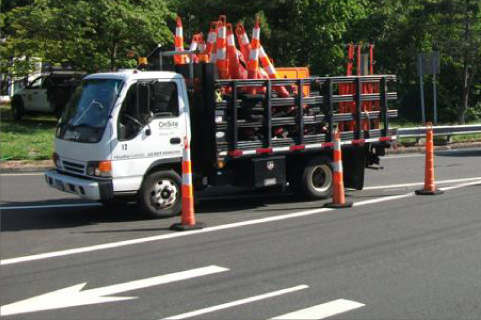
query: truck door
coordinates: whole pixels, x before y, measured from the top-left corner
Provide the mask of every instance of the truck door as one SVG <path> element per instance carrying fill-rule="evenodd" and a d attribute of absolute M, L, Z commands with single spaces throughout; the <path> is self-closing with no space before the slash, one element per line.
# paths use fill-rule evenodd
<path fill-rule="evenodd" d="M 47 100 L 46 89 L 44 86 L 45 77 L 42 76 L 34 80 L 31 84 L 26 90 L 27 94 L 27 102 L 26 109 L 34 111 L 51 111 Z"/>
<path fill-rule="evenodd" d="M 118 142 L 114 144 L 112 152 L 114 163 L 113 168 L 115 177 L 125 177 L 125 181 L 131 180 L 123 186 L 121 178 L 114 182 L 114 191 L 128 191 L 134 185 L 139 188 L 142 177 L 155 162 L 173 162 L 180 161 L 182 154 L 183 137 L 185 133 L 185 118 L 181 116 L 179 110 L 184 109 L 184 101 L 179 96 L 178 84 L 175 80 L 157 79 L 158 80 L 140 81 L 132 84 L 128 90 L 119 112 L 117 123 L 117 132 Z"/>

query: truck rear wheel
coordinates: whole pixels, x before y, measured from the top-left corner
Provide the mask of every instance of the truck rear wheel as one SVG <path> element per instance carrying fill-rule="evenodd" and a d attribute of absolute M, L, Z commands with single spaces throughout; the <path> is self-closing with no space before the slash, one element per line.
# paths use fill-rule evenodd
<path fill-rule="evenodd" d="M 310 199 L 324 199 L 329 197 L 332 195 L 333 185 L 333 169 L 331 159 L 323 157 L 319 157 L 311 160 L 305 167 L 301 175 L 299 188 L 303 195 Z"/>
<path fill-rule="evenodd" d="M 175 216 L 181 212 L 181 178 L 175 171 L 170 170 L 168 171 L 158 171 L 151 173 L 145 178 L 138 195 L 139 199 L 139 204 L 143 212 L 148 216 L 152 218 L 165 218 Z"/>

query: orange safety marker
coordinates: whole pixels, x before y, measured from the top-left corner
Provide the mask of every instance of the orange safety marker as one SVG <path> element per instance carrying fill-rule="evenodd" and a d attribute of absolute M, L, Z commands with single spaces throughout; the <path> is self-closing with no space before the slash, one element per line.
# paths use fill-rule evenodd
<path fill-rule="evenodd" d="M 218 23 L 217 21 L 213 21 L 215 22 L 211 22 L 211 26 L 208 34 L 206 48 L 206 53 L 208 54 L 210 63 L 211 62 L 215 62 L 216 58 L 215 59 L 216 51 L 216 47 Z"/>
<path fill-rule="evenodd" d="M 216 64 L 218 71 L 220 79 L 228 79 L 229 77 L 228 61 L 227 56 L 227 33 L 225 21 L 225 16 L 221 16 L 221 17 L 218 23 L 217 43 Z"/>
<path fill-rule="evenodd" d="M 229 74 L 232 79 L 247 79 L 247 71 L 241 64 L 239 58 L 239 53 L 236 47 L 233 28 L 232 24 L 228 23 L 226 24 L 227 34 L 227 50 Z"/>
<path fill-rule="evenodd" d="M 181 18 L 178 16 L 176 19 L 176 29 L 174 41 L 175 49 L 176 52 L 184 51 L 184 47 L 183 28 Z M 175 55 L 174 58 L 174 63 L 177 65 L 181 64 L 185 64 L 189 62 L 187 55 Z"/>
<path fill-rule="evenodd" d="M 258 72 L 259 74 L 259 65 L 260 43 L 260 22 L 257 16 L 255 26 L 253 32 L 251 43 L 251 48 L 247 64 L 248 74 L 248 79 L 258 79 L 259 77 Z M 249 88 L 249 94 L 256 94 L 256 88 Z"/>
<path fill-rule="evenodd" d="M 334 167 L 333 174 L 333 202 L 325 204 L 324 207 L 329 208 L 337 208 L 335 209 L 343 208 L 352 207 L 353 203 L 345 201 L 345 196 L 343 178 L 343 174 L 342 155 L 341 146 L 340 135 L 338 130 L 335 131 L 334 145 L 333 152 L 334 150 L 333 167 Z"/>
<path fill-rule="evenodd" d="M 190 148 L 189 143 L 186 136 L 184 139 L 184 146 L 182 164 L 182 208 L 181 223 L 173 224 L 169 229 L 177 231 L 182 231 L 200 229 L 204 228 L 205 224 L 201 222 L 196 222 L 194 211 L 193 181 L 192 176 L 192 168 L 191 163 Z"/>
<path fill-rule="evenodd" d="M 433 132 L 432 123 L 427 123 L 426 130 L 426 149 L 425 172 L 425 176 L 424 189 L 414 191 L 418 195 L 436 195 L 441 194 L 444 192 L 436 188 L 435 184 L 434 171 L 434 153 Z"/>
<path fill-rule="evenodd" d="M 194 51 L 198 50 L 200 42 L 201 39 L 199 34 L 194 34 L 191 44 L 190 43 L 189 51 Z M 192 59 L 194 63 L 198 63 L 199 61 L 199 59 L 197 55 L 196 54 L 192 54 Z"/>
<path fill-rule="evenodd" d="M 209 63 L 209 56 L 206 49 L 206 44 L 202 33 L 200 33 L 198 34 L 199 38 L 199 43 L 198 48 L 200 52 L 198 55 L 199 62 Z"/>
<path fill-rule="evenodd" d="M 274 79 L 279 79 L 279 77 L 271 61 L 267 55 L 261 44 L 260 46 L 259 53 L 260 61 L 262 65 L 262 66 L 269 76 L 269 78 Z M 273 86 L 273 90 L 275 90 L 280 97 L 289 97 L 289 93 L 284 86 Z"/>
<path fill-rule="evenodd" d="M 251 46 L 250 43 L 249 38 L 244 28 L 243 24 L 240 21 L 236 26 L 235 30 L 240 48 L 245 61 L 247 61 L 250 55 Z"/>

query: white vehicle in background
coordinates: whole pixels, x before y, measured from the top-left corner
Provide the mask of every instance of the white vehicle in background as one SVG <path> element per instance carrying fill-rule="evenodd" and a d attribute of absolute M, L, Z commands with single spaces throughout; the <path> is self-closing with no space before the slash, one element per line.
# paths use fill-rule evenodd
<path fill-rule="evenodd" d="M 85 74 L 84 72 L 68 71 L 54 71 L 49 73 L 41 74 L 35 78 L 24 87 L 18 90 L 12 97 L 11 102 L 12 115 L 15 120 L 20 120 L 26 114 L 34 114 L 43 113 L 54 114 L 59 118 L 73 91 Z"/>

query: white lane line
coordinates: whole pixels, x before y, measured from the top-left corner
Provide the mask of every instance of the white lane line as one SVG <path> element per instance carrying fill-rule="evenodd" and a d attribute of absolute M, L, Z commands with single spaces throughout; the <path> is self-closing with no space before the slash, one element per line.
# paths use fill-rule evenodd
<path fill-rule="evenodd" d="M 268 293 L 247 298 L 222 304 L 185 313 L 165 318 L 163 319 L 184 319 L 205 314 L 237 306 L 253 302 L 270 298 L 301 290 L 308 288 L 307 284 L 293 287 L 289 288 Z"/>
<path fill-rule="evenodd" d="M 300 319 L 313 320 L 324 319 L 332 316 L 350 311 L 364 306 L 366 305 L 358 302 L 341 299 L 299 310 L 276 317 L 271 319 Z"/>
<path fill-rule="evenodd" d="M 423 154 L 413 154 L 411 155 L 395 155 L 385 156 L 381 157 L 382 160 L 387 159 L 385 160 L 394 159 L 413 158 L 418 157 L 425 157 L 425 155 Z"/>
<path fill-rule="evenodd" d="M 439 188 L 441 190 L 446 191 L 453 190 L 464 187 L 479 185 L 481 185 L 481 180 L 477 181 L 476 181 L 468 183 L 458 185 L 454 186 Z"/>
<path fill-rule="evenodd" d="M 181 281 L 228 271 L 229 269 L 213 265 L 211 266 L 194 269 L 137 280 L 112 285 L 104 287 L 83 290 L 87 282 L 49 292 L 23 300 L 12 303 L 1 307 L 0 312 L 3 316 L 25 313 L 87 305 L 110 302 L 135 299 L 138 297 L 111 297 L 120 293 Z"/>
<path fill-rule="evenodd" d="M 42 176 L 45 174 L 42 172 L 35 172 L 33 173 L 8 173 L 0 174 L 0 176 Z"/>
<path fill-rule="evenodd" d="M 208 227 L 204 229 L 190 231 L 187 233 L 172 233 L 161 235 L 122 241 L 65 250 L 46 253 L 7 259 L 1 260 L 0 265 L 7 265 L 64 256 L 115 248 L 137 244 L 176 238 L 194 236 L 194 235 L 236 228 L 245 226 L 254 225 L 308 216 L 335 210 L 336 209 L 321 208 L 275 216 L 264 218 L 245 221 L 212 227 Z M 415 196 L 415 192 L 411 192 L 401 195 L 383 197 L 354 203 L 354 207 L 358 207 L 370 204 L 379 203 Z M 481 183 L 481 180 L 472 183 L 453 186 L 448 190 L 452 190 Z"/>
<path fill-rule="evenodd" d="M 68 204 L 48 205 L 43 205 L 23 206 L 18 206 L 6 207 L 0 206 L 1 210 L 11 210 L 32 209 L 37 209 L 54 208 L 75 207 L 91 207 L 102 206 L 102 204 L 98 203 L 80 203 L 76 204 Z"/>
<path fill-rule="evenodd" d="M 424 182 L 412 182 L 414 183 L 397 184 L 393 185 L 377 186 L 366 187 L 362 189 L 365 190 L 369 190 L 388 189 L 394 189 L 399 188 L 412 187 L 422 185 L 424 185 Z M 459 183 L 458 182 L 474 181 L 479 180 L 481 179 L 481 177 L 475 177 L 473 178 L 464 178 L 460 179 L 444 180 L 440 180 L 436 181 L 436 184 Z"/>

